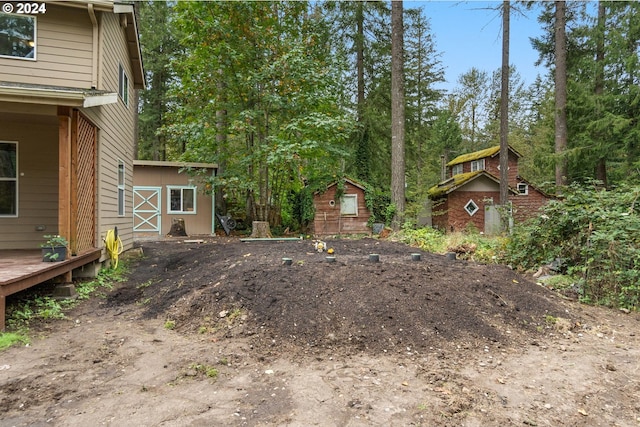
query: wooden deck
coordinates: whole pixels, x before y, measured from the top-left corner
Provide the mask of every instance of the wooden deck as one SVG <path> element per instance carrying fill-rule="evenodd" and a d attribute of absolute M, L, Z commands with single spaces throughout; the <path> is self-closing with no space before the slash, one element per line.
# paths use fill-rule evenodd
<path fill-rule="evenodd" d="M 0 250 L 0 332 L 5 330 L 5 304 L 7 296 L 60 276 L 66 276 L 66 280 L 70 280 L 72 270 L 83 266 L 99 259 L 101 255 L 101 249 L 94 249 L 58 262 L 43 262 L 41 250 Z"/>

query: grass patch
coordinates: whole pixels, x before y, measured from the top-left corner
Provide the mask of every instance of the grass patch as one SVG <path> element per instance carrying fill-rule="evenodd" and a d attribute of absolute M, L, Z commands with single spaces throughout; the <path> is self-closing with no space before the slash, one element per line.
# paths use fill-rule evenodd
<path fill-rule="evenodd" d="M 77 298 L 73 299 L 54 299 L 43 286 L 31 288 L 26 297 L 7 306 L 6 323 L 8 332 L 0 334 L 0 350 L 17 343 L 28 342 L 29 327 L 31 322 L 38 320 L 65 319 L 65 313 L 80 302 L 89 298 L 101 290 L 112 290 L 115 283 L 125 280 L 127 269 L 125 263 L 120 263 L 117 269 L 102 269 L 95 279 L 74 282 Z"/>
<path fill-rule="evenodd" d="M 173 320 L 166 320 L 164 324 L 164 328 L 170 330 L 171 330 L 175 329 L 176 325 L 176 322 Z"/>
<path fill-rule="evenodd" d="M 29 344 L 29 338 L 24 335 L 16 333 L 0 333 L 0 351 L 10 347 L 17 344 Z"/>

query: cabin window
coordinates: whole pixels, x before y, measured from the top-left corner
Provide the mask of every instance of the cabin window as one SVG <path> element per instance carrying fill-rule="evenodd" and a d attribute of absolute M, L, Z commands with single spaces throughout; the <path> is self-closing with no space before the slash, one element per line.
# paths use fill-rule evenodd
<path fill-rule="evenodd" d="M 119 85 L 118 92 L 120 98 L 127 107 L 129 99 L 128 97 L 129 89 L 129 79 L 123 66 L 119 63 Z"/>
<path fill-rule="evenodd" d="M 471 199 L 470 199 L 464 207 L 465 211 L 471 216 L 473 216 L 479 209 L 478 205 Z"/>
<path fill-rule="evenodd" d="M 118 161 L 118 178 L 117 190 L 118 216 L 125 216 L 125 165 L 123 161 Z"/>
<path fill-rule="evenodd" d="M 18 197 L 17 148 L 17 143 L 0 141 L 0 216 L 5 217 L 13 217 L 17 216 Z"/>
<path fill-rule="evenodd" d="M 197 188 L 192 186 L 168 186 L 168 201 L 167 205 L 169 214 L 196 214 L 196 192 Z"/>
<path fill-rule="evenodd" d="M 528 184 L 524 183 L 518 183 L 517 186 L 518 193 L 521 195 L 528 195 Z"/>
<path fill-rule="evenodd" d="M 340 207 L 341 215 L 348 216 L 357 216 L 358 213 L 357 208 L 357 194 L 350 194 L 342 196 Z"/>
<path fill-rule="evenodd" d="M 485 169 L 485 160 L 483 157 L 483 159 L 472 161 L 471 162 L 471 172 L 473 172 L 480 171 Z"/>
<path fill-rule="evenodd" d="M 460 162 L 460 164 L 453 165 L 451 168 L 451 175 L 454 176 L 463 173 L 463 166 Z"/>
<path fill-rule="evenodd" d="M 18 15 L 4 13 L 0 13 L 0 56 L 19 59 L 36 60 L 36 16 Z M 5 5 L 13 7 L 12 3 L 6 3 Z M 17 5 L 25 5 L 22 2 Z"/>

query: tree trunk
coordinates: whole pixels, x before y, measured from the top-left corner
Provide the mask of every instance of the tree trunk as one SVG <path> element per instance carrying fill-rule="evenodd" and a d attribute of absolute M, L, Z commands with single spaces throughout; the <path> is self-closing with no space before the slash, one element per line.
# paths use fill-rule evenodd
<path fill-rule="evenodd" d="M 566 2 L 563 0 L 555 2 L 555 21 L 554 25 L 555 33 L 555 128 L 555 152 L 556 156 L 555 183 L 559 190 L 567 184 L 568 180 L 568 162 L 565 154 L 567 147 L 567 73 L 566 28 Z"/>
<path fill-rule="evenodd" d="M 509 76 L 510 72 L 509 61 L 510 14 L 510 4 L 509 0 L 503 1 L 503 32 L 502 55 L 501 90 L 500 115 L 500 152 L 499 156 L 500 172 L 500 204 L 505 208 L 508 203 L 509 186 L 508 179 L 508 137 L 509 125 L 508 118 L 509 96 Z"/>
<path fill-rule="evenodd" d="M 172 220 L 172 224 L 170 230 L 168 234 L 171 236 L 187 236 L 185 223 L 183 218 L 177 218 Z"/>
<path fill-rule="evenodd" d="M 396 208 L 392 224 L 393 230 L 398 230 L 404 221 L 405 199 L 405 121 L 403 63 L 403 0 L 392 0 L 392 92 L 391 96 L 392 102 L 392 135 L 391 196 Z"/>
<path fill-rule="evenodd" d="M 252 234 L 249 236 L 252 238 L 273 238 L 270 230 L 269 222 L 265 221 L 252 221 Z"/>
<path fill-rule="evenodd" d="M 598 4 L 597 32 L 596 53 L 596 74 L 594 91 L 596 107 L 596 119 L 600 121 L 603 117 L 602 100 L 604 92 L 605 52 L 604 34 L 606 30 L 606 11 L 603 1 L 599 1 Z M 601 157 L 599 158 L 596 166 L 595 175 L 596 180 L 600 181 L 605 189 L 607 186 L 607 179 L 606 158 L 604 153 L 601 153 Z M 601 146 L 605 144 L 605 137 L 600 130 L 594 136 L 595 143 Z"/>

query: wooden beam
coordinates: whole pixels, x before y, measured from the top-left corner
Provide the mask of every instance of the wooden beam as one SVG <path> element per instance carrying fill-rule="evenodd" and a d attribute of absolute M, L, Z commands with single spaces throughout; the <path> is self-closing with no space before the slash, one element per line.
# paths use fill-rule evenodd
<path fill-rule="evenodd" d="M 79 113 L 78 110 L 73 110 L 71 120 L 70 160 L 70 192 L 69 196 L 70 202 L 70 209 L 69 213 L 70 219 L 70 229 L 68 234 L 69 250 L 72 255 L 77 253 L 78 225 L 78 117 Z"/>
<path fill-rule="evenodd" d="M 59 139 L 58 143 L 59 159 L 59 168 L 58 173 L 59 177 L 58 212 L 58 234 L 68 239 L 71 237 L 71 192 L 72 184 L 71 179 L 72 175 L 71 152 L 72 130 L 71 109 L 68 107 L 64 107 L 58 106 L 59 132 Z"/>

